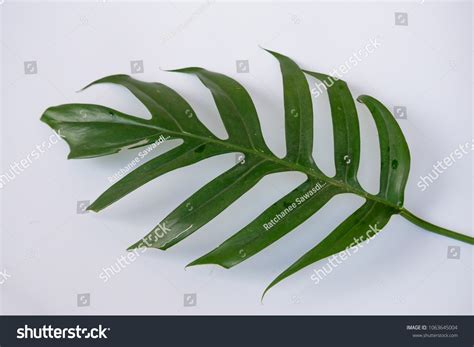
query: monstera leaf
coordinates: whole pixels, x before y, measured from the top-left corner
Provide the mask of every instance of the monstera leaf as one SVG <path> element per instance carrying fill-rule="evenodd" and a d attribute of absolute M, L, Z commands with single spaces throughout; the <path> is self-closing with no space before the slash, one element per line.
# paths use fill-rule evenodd
<path fill-rule="evenodd" d="M 306 181 L 264 211 L 254 220 L 212 251 L 193 261 L 190 265 L 215 264 L 230 268 L 251 257 L 278 240 L 301 224 L 338 194 L 351 193 L 362 197 L 367 201 L 323 240 L 283 272 L 268 286 L 267 290 L 285 278 L 310 264 L 344 250 L 353 244 L 354 240 L 363 241 L 368 238 L 368 230 L 375 234 L 385 226 L 393 215 L 399 214 L 424 229 L 472 244 L 474 238 L 433 225 L 415 216 L 404 208 L 404 191 L 410 168 L 410 155 L 408 146 L 401 130 L 394 118 L 384 105 L 371 96 L 363 95 L 356 99 L 367 106 L 374 119 L 379 136 L 381 164 L 380 191 L 376 195 L 366 192 L 360 185 L 357 178 L 360 154 L 360 137 L 357 111 L 351 94 L 346 83 L 324 74 L 301 70 L 291 59 L 278 53 L 269 51 L 279 62 L 283 78 L 286 140 L 287 155 L 283 158 L 276 157 L 265 143 L 255 107 L 249 94 L 241 84 L 227 76 L 196 67 L 173 70 L 182 73 L 195 75 L 212 94 L 228 135 L 226 140 L 218 138 L 201 123 L 191 106 L 174 90 L 162 84 L 141 82 L 125 75 L 116 75 L 103 78 L 90 84 L 113 83 L 125 87 L 142 102 L 152 115 L 150 119 L 135 117 L 103 106 L 87 104 L 69 104 L 48 108 L 41 119 L 61 135 L 70 146 L 69 158 L 90 158 L 116 153 L 123 149 L 149 145 L 163 137 L 184 140 L 181 145 L 143 164 L 106 190 L 88 209 L 97 212 L 107 207 L 148 182 L 171 171 L 193 164 L 210 157 L 227 153 L 243 153 L 246 159 L 203 186 L 154 227 L 150 233 L 129 248 L 150 247 L 165 250 L 186 238 L 210 221 L 259 182 L 265 176 L 276 172 L 298 171 L 308 176 Z M 305 73 L 327 84 L 333 124 L 336 174 L 333 178 L 326 175 L 318 168 L 313 158 L 313 113 L 311 96 Z"/>

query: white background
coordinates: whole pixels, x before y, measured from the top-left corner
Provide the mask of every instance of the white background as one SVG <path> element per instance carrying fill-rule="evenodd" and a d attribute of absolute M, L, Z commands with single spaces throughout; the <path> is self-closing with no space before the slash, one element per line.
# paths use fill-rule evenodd
<path fill-rule="evenodd" d="M 147 112 L 126 90 L 110 85 L 97 86 L 79 94 L 75 92 L 89 82 L 105 75 L 130 72 L 130 60 L 144 60 L 144 72 L 133 77 L 169 84 L 186 98 L 206 125 L 220 136 L 226 135 L 209 92 L 193 77 L 159 70 L 198 65 L 234 77 L 248 89 L 257 107 L 268 144 L 279 156 L 285 153 L 281 77 L 276 60 L 257 45 L 291 56 L 302 68 L 329 73 L 376 37 L 382 45 L 344 75 L 355 97 L 362 94 L 374 95 L 391 109 L 396 105 L 407 106 L 408 119 L 399 121 L 411 150 L 412 168 L 406 191 L 405 206 L 424 219 L 472 236 L 472 154 L 468 154 L 451 167 L 423 193 L 417 186 L 418 177 L 430 173 L 433 165 L 472 138 L 472 4 L 423 1 L 396 3 L 333 2 L 329 3 L 148 3 L 134 4 L 102 2 L 75 4 L 22 3 L 9 1 L 2 3 L 2 112 L 1 116 L 2 174 L 53 133 L 39 118 L 47 106 L 73 102 L 99 103 L 146 118 Z M 354 196 L 339 196 L 294 231 L 249 260 L 228 271 L 211 265 L 184 269 L 186 264 L 217 246 L 304 179 L 300 174 L 281 174 L 268 177 L 202 229 L 168 251 L 150 250 L 105 283 L 98 277 L 103 268 L 114 264 L 127 247 L 142 237 L 185 198 L 236 162 L 233 154 L 213 158 L 156 179 L 100 213 L 76 214 L 77 200 L 93 200 L 110 185 L 107 178 L 133 159 L 140 150 L 89 160 L 65 160 L 69 149 L 63 141 L 53 146 L 1 190 L 2 266 L 11 276 L 2 286 L 2 314 L 472 314 L 472 247 L 420 229 L 396 215 L 378 237 L 316 285 L 310 280 L 311 272 L 327 263 L 321 260 L 278 285 L 260 303 L 261 292 L 274 277 L 322 239 L 363 202 Z M 379 167 L 378 142 L 374 125 L 366 109 L 359 104 L 362 138 L 361 182 L 371 193 L 377 190 Z M 328 173 L 334 172 L 331 127 L 328 102 L 324 95 L 315 99 L 315 157 L 321 168 Z M 394 26 L 394 12 L 408 12 L 408 26 Z M 76 295 L 90 292 L 90 307 L 77 307 Z M 184 293 L 197 293 L 197 306 L 183 307 Z M 38 74 L 28 75 L 24 73 L 24 61 L 37 61 Z M 448 246 L 461 246 L 461 259 L 447 259 Z M 250 73 L 236 73 L 238 59 L 249 60 Z M 149 156 L 148 160 L 173 146 L 166 142 Z"/>

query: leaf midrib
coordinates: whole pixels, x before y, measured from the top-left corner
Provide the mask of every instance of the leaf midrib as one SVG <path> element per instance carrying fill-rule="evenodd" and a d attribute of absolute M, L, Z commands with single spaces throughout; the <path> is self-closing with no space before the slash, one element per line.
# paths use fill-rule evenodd
<path fill-rule="evenodd" d="M 353 193 L 366 199 L 374 201 L 390 207 L 399 211 L 404 209 L 380 197 L 359 189 L 353 187 L 343 182 L 327 176 L 319 174 L 316 172 L 315 168 L 309 167 L 286 161 L 275 156 L 265 154 L 259 151 L 237 145 L 229 142 L 231 140 L 222 140 L 216 137 L 207 137 L 194 134 L 185 131 L 183 132 L 178 132 L 166 129 L 147 123 L 143 123 L 141 117 L 136 120 L 145 127 L 168 133 L 176 136 L 176 138 L 183 137 L 187 137 L 217 144 L 232 149 L 232 152 L 237 152 L 250 153 L 288 168 L 288 171 L 296 171 L 304 173 L 309 176 L 323 181 L 334 186 L 340 187 L 340 188 L 349 193 Z"/>

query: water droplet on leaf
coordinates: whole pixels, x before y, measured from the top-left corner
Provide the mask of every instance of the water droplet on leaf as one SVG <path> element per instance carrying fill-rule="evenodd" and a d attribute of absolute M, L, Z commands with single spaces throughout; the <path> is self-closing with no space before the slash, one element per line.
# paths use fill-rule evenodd
<path fill-rule="evenodd" d="M 189 202 L 185 205 L 188 211 L 192 211 L 193 209 L 193 207 L 191 203 Z"/>
<path fill-rule="evenodd" d="M 185 114 L 186 114 L 188 118 L 192 118 L 193 117 L 193 113 L 190 109 L 186 109 Z"/>
<path fill-rule="evenodd" d="M 80 110 L 79 113 L 80 114 L 82 119 L 84 119 L 88 117 L 88 115 L 87 110 Z"/>

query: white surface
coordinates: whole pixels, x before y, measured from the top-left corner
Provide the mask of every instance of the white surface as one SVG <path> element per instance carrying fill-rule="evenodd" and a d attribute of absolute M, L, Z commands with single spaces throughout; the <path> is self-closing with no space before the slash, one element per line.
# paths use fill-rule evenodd
<path fill-rule="evenodd" d="M 424 193 L 417 186 L 418 176 L 430 173 L 432 165 L 472 138 L 472 12 L 470 3 L 434 3 L 427 1 L 396 3 L 254 3 L 126 4 L 95 2 L 79 4 L 40 4 L 6 2 L 2 4 L 2 174 L 14 161 L 19 161 L 50 136 L 51 130 L 38 119 L 49 105 L 73 102 L 99 103 L 140 116 L 148 113 L 127 91 L 111 85 L 98 86 L 79 94 L 74 92 L 96 78 L 115 73 L 130 73 L 130 60 L 144 60 L 145 73 L 133 77 L 166 83 L 185 96 L 205 123 L 221 137 L 225 132 L 209 93 L 195 78 L 159 70 L 197 65 L 233 76 L 248 89 L 257 107 L 268 144 L 279 155 L 284 154 L 284 130 L 281 77 L 276 60 L 259 48 L 258 44 L 290 56 L 303 68 L 329 73 L 377 36 L 382 45 L 344 76 L 355 96 L 362 94 L 374 95 L 391 109 L 396 105 L 408 106 L 408 119 L 399 121 L 411 149 L 412 168 L 406 191 L 406 207 L 427 220 L 472 235 L 472 153 L 453 165 Z M 172 173 L 150 183 L 98 214 L 76 214 L 77 200 L 93 200 L 109 186 L 107 178 L 134 158 L 139 150 L 91 160 L 66 161 L 67 145 L 60 141 L 2 189 L 2 265 L 12 277 L 2 286 L 3 314 L 472 314 L 472 246 L 427 232 L 396 216 L 376 239 L 315 286 L 310 279 L 313 269 L 325 265 L 325 261 L 312 265 L 271 290 L 261 304 L 259 295 L 273 278 L 326 235 L 363 202 L 352 196 L 338 196 L 317 214 L 283 239 L 231 270 L 210 266 L 183 269 L 186 264 L 207 252 L 241 228 L 302 180 L 301 174 L 282 174 L 269 177 L 202 229 L 167 252 L 150 250 L 106 283 L 98 277 L 104 267 L 111 266 L 130 244 L 142 237 L 174 207 L 208 181 L 234 164 L 234 154 L 218 157 Z M 359 105 L 362 136 L 362 159 L 359 177 L 364 186 L 374 193 L 378 182 L 378 142 L 369 112 Z M 315 98 L 315 154 L 322 169 L 332 172 L 332 136 L 326 96 Z M 409 12 L 409 26 L 394 26 L 394 12 Z M 76 307 L 77 293 L 91 293 L 91 307 Z M 24 75 L 23 62 L 37 60 L 38 75 Z M 249 74 L 236 74 L 235 60 L 249 59 Z M 461 260 L 447 260 L 447 246 L 461 246 Z M 197 307 L 183 307 L 183 293 L 197 293 Z M 171 147 L 168 143 L 159 147 L 154 156 Z"/>

